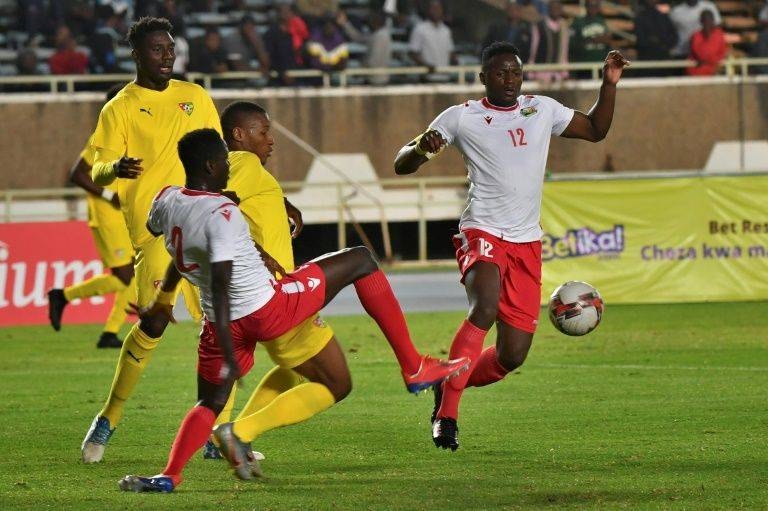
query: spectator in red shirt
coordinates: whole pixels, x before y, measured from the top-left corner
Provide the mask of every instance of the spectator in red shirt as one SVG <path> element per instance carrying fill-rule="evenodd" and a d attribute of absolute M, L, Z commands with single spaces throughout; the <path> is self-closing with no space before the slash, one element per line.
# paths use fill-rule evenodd
<path fill-rule="evenodd" d="M 722 29 L 715 25 L 714 16 L 712 10 L 705 10 L 701 12 L 700 21 L 703 28 L 696 32 L 691 38 L 689 59 L 697 61 L 697 66 L 686 68 L 687 75 L 695 76 L 711 76 L 716 74 L 720 63 L 726 57 L 727 47 Z"/>
<path fill-rule="evenodd" d="M 55 38 L 57 50 L 50 58 L 48 63 L 52 74 L 62 75 L 71 74 L 84 74 L 87 72 L 88 60 L 88 56 L 84 53 L 78 50 L 76 42 L 70 30 L 67 26 L 61 26 L 57 29 Z"/>

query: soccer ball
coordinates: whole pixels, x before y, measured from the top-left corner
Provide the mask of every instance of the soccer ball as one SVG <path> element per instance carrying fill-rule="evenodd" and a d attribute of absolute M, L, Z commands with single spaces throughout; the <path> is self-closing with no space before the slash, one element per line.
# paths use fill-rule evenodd
<path fill-rule="evenodd" d="M 579 281 L 569 281 L 558 287 L 551 295 L 548 308 L 550 321 L 560 332 L 572 336 L 582 336 L 594 330 L 600 323 L 604 309 L 604 305 L 600 294 L 594 287 L 587 283 Z"/>

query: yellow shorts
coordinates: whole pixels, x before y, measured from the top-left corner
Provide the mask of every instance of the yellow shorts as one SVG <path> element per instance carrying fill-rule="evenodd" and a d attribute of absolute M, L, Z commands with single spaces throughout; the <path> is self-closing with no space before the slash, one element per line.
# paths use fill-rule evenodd
<path fill-rule="evenodd" d="M 144 307 L 149 305 L 155 297 L 156 290 L 162 282 L 171 259 L 164 245 L 164 238 L 161 236 L 153 239 L 137 249 L 135 261 L 135 279 L 137 287 L 137 297 L 139 306 Z M 178 296 L 180 285 L 177 289 L 176 296 Z"/>
<path fill-rule="evenodd" d="M 171 259 L 164 245 L 164 236 L 159 236 L 146 243 L 136 251 L 135 264 L 135 280 L 137 288 L 137 298 L 139 307 L 147 307 L 155 297 L 156 290 L 162 282 Z M 177 287 L 174 302 L 174 304 L 180 292 L 184 293 L 186 307 L 192 317 L 193 321 L 199 321 L 202 317 L 200 302 L 199 291 L 184 278 L 181 282 Z"/>
<path fill-rule="evenodd" d="M 106 268 L 115 268 L 131 264 L 133 260 L 134 252 L 128 233 L 127 228 L 124 222 L 117 222 L 106 224 L 91 228 L 94 240 L 100 257 Z"/>
<path fill-rule="evenodd" d="M 275 364 L 285 368 L 295 368 L 320 352 L 334 336 L 333 330 L 319 315 L 315 314 L 284 334 L 272 340 L 260 343 L 265 347 L 270 357 Z"/>

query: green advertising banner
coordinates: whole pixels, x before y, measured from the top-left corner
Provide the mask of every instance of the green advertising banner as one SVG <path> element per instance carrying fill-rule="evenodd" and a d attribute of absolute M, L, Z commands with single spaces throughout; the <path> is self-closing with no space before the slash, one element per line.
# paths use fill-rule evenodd
<path fill-rule="evenodd" d="M 650 303 L 759 300 L 768 298 L 768 175 L 621 180 L 546 182 L 544 190 L 542 225 L 544 230 L 542 254 L 544 264 L 542 298 L 545 302 L 557 286 L 568 280 L 582 280 L 594 285 L 608 303 Z"/>

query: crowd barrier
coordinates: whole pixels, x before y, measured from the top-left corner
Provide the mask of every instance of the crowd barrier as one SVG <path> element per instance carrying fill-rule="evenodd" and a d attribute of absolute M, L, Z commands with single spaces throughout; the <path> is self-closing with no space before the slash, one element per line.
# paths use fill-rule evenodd
<path fill-rule="evenodd" d="M 607 303 L 652 303 L 766 300 L 768 294 L 768 214 L 764 207 L 764 197 L 768 196 L 768 173 L 709 176 L 691 173 L 677 177 L 629 178 L 603 176 L 599 179 L 559 180 L 545 182 L 542 217 L 543 237 L 543 298 L 565 280 L 584 280 L 598 287 Z M 46 289 L 77 283 L 103 271 L 85 221 L 0 223 L 0 325 L 47 324 Z M 413 195 L 381 193 L 382 205 L 390 218 L 401 219 L 407 199 L 410 221 L 419 223 L 419 240 L 408 240 L 426 248 L 427 222 L 459 212 L 463 199 L 456 193 L 453 199 L 429 192 L 426 180 Z M 326 205 L 300 203 L 309 222 L 317 214 L 344 229 L 351 216 L 375 224 L 378 209 L 362 203 L 349 202 L 341 208 L 337 202 L 345 197 L 340 187 L 337 194 L 323 193 Z M 67 310 L 66 323 L 103 321 L 111 302 L 99 297 L 72 304 Z M 453 183 L 442 181 L 431 184 L 445 186 Z"/>

